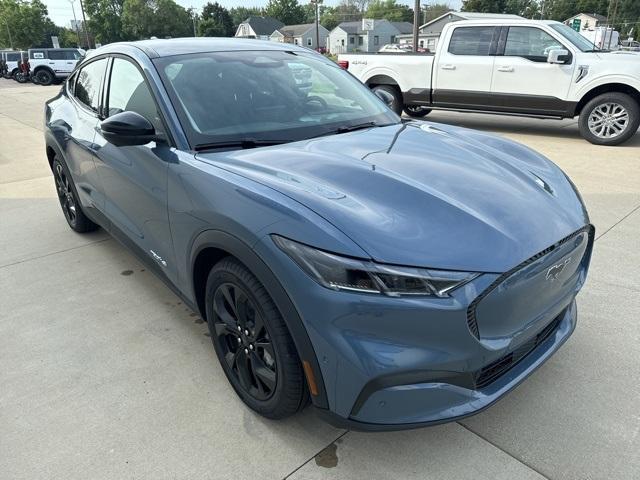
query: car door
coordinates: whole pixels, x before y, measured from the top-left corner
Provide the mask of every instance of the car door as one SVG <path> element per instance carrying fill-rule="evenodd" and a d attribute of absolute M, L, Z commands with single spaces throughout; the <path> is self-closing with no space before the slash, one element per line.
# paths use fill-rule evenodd
<path fill-rule="evenodd" d="M 490 90 L 493 72 L 494 54 L 497 47 L 499 28 L 494 26 L 458 26 L 453 29 L 447 46 L 443 45 L 438 57 L 438 63 L 435 67 L 433 78 L 433 103 L 438 106 L 455 108 L 457 107 L 482 109 L 487 106 L 487 95 Z"/>
<path fill-rule="evenodd" d="M 503 28 L 498 52 L 495 61 L 491 90 L 491 98 L 494 105 L 499 110 L 547 115 L 563 114 L 569 106 L 566 100 L 575 68 L 575 63 L 569 54 L 566 64 L 555 64 L 547 63 L 548 52 L 552 49 L 564 49 L 571 52 L 559 39 L 539 27 L 533 26 L 511 26 Z"/>
<path fill-rule="evenodd" d="M 53 70 L 56 75 L 60 74 L 64 72 L 66 68 L 65 51 L 57 49 L 52 49 L 47 52 L 47 65 Z"/>
<path fill-rule="evenodd" d="M 153 259 L 160 271 L 170 278 L 174 279 L 175 266 L 173 260 L 173 249 L 168 221 L 167 202 L 167 184 L 168 164 L 176 158 L 171 148 L 164 142 L 153 142 L 139 146 L 116 146 L 108 142 L 97 127 L 96 140 L 97 148 L 96 159 L 99 176 L 105 192 L 104 211 L 114 228 L 114 233 L 140 253 Z M 142 115 L 154 125 L 156 132 L 166 134 L 166 130 L 151 92 L 141 71 L 136 64 L 124 57 L 114 57 L 108 77 L 103 117 L 107 118 L 123 111 L 131 111 Z"/>
<path fill-rule="evenodd" d="M 66 120 L 56 122 L 51 128 L 61 132 L 65 147 L 65 158 L 68 168 L 72 171 L 81 204 L 85 207 L 92 208 L 98 208 L 103 203 L 102 196 L 102 191 L 96 170 L 94 156 L 96 144 L 94 142 L 97 124 L 101 89 L 107 65 L 107 58 L 100 58 L 85 65 L 70 79 L 65 87 L 70 103 L 64 115 L 59 115 Z"/>

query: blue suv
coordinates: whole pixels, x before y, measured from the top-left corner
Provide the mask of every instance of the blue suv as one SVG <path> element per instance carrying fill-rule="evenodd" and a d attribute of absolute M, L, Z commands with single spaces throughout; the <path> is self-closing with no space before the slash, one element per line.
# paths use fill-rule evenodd
<path fill-rule="evenodd" d="M 509 140 L 466 129 L 401 118 L 347 72 L 315 52 L 291 45 L 242 39 L 174 39 L 115 44 L 97 49 L 81 62 L 56 97 L 47 102 L 45 116 L 46 152 L 65 217 L 72 230 L 85 232 L 102 227 L 140 256 L 183 300 L 206 319 L 217 356 L 232 387 L 249 407 L 268 418 L 283 418 L 303 408 L 310 401 L 333 424 L 371 430 L 400 429 L 449 421 L 483 410 L 521 382 L 564 343 L 577 324 L 575 298 L 586 278 L 595 233 L 576 188 L 560 169 L 542 155 Z"/>

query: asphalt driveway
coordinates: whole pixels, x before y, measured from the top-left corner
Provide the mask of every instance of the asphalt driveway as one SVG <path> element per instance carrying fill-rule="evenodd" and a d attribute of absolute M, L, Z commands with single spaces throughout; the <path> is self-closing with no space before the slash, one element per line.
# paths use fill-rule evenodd
<path fill-rule="evenodd" d="M 20 85 L 0 78 L 0 479 L 232 478 L 441 479 L 640 479 L 640 188 L 640 134 L 622 147 L 594 147 L 579 137 L 575 122 L 433 112 L 428 119 L 493 131 L 519 141 L 546 154 L 570 175 L 583 195 L 598 233 L 589 280 L 578 299 L 579 323 L 575 334 L 560 351 L 522 385 L 486 412 L 460 422 L 407 432 L 368 434 L 338 430 L 318 420 L 311 409 L 285 422 L 271 422 L 255 415 L 237 399 L 218 364 L 204 323 L 125 249 L 103 232 L 78 236 L 67 227 L 59 207 L 44 153 L 42 130 L 43 102 L 61 88 Z"/>

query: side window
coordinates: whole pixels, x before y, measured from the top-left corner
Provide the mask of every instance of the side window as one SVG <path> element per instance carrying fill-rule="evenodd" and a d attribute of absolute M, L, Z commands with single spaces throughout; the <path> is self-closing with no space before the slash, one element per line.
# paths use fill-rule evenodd
<path fill-rule="evenodd" d="M 104 58 L 88 64 L 79 71 L 75 85 L 74 95 L 76 99 L 88 107 L 97 112 L 99 104 L 99 96 L 101 83 L 107 62 Z"/>
<path fill-rule="evenodd" d="M 132 63 L 126 60 L 119 58 L 115 58 L 113 62 L 109 87 L 108 100 L 108 117 L 124 111 L 133 111 L 145 117 L 148 121 L 152 123 L 157 131 L 163 131 L 162 122 L 157 111 L 156 105 L 152 95 L 142 75 L 136 66 Z"/>
<path fill-rule="evenodd" d="M 455 28 L 452 34 L 448 50 L 449 53 L 456 55 L 487 56 L 490 54 L 491 43 L 494 35 L 495 27 L 489 26 L 479 26 L 477 27 L 459 27 Z"/>
<path fill-rule="evenodd" d="M 50 60 L 64 60 L 66 52 L 54 49 L 50 51 L 48 56 Z"/>
<path fill-rule="evenodd" d="M 532 27 L 510 27 L 506 40 L 504 56 L 519 56 L 537 62 L 546 62 L 548 53 L 552 49 L 564 48 L 560 42 L 547 33 L 538 28 Z"/>

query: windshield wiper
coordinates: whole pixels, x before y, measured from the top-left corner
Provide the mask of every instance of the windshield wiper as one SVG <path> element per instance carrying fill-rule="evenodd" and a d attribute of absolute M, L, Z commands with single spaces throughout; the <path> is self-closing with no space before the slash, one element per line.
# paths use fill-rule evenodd
<path fill-rule="evenodd" d="M 201 151 L 215 149 L 222 149 L 226 148 L 233 149 L 248 149 L 260 147 L 277 145 L 289 142 L 291 140 L 264 140 L 247 138 L 238 140 L 214 142 L 195 145 L 194 150 Z"/>
<path fill-rule="evenodd" d="M 373 121 L 369 121 L 358 124 L 352 125 L 344 125 L 324 132 L 318 135 L 313 136 L 308 138 L 314 138 L 331 135 L 338 134 L 346 133 L 358 130 L 381 126 L 386 126 L 391 124 L 379 124 Z"/>

